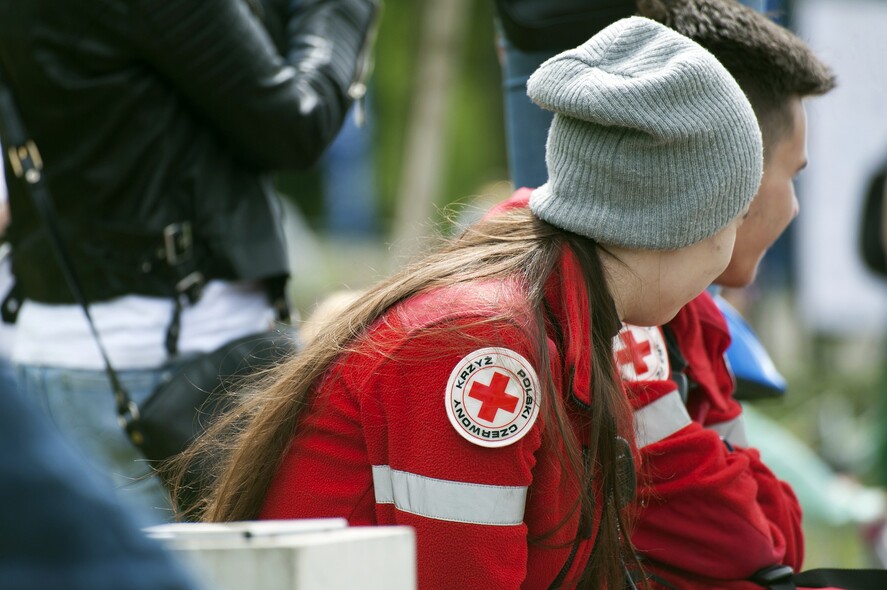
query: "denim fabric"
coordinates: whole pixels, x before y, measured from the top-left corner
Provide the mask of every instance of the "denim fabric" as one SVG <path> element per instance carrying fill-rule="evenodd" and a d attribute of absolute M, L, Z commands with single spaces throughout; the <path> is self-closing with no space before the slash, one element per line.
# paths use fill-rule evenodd
<path fill-rule="evenodd" d="M 123 503 L 133 508 L 141 519 L 153 524 L 172 521 L 171 505 L 161 482 L 124 434 L 117 420 L 114 400 L 107 374 L 103 371 L 69 369 L 26 365 L 18 365 L 18 384 L 22 393 L 45 411 L 66 438 L 76 444 L 89 463 L 98 470 L 109 475 Z M 120 371 L 119 376 L 123 385 L 137 404 L 142 403 L 169 371 L 169 366 L 157 369 Z"/>
<path fill-rule="evenodd" d="M 739 0 L 741 4 L 743 4 L 752 8 L 759 12 L 762 12 L 769 8 L 768 4 L 768 0 Z M 769 4 L 773 4 L 772 0 Z"/>
<path fill-rule="evenodd" d="M 17 380 L 18 382 L 15 366 L 6 358 L 0 356 L 0 397 L 13 394 L 19 391 Z"/>
<path fill-rule="evenodd" d="M 551 112 L 542 109 L 531 102 L 527 95 L 526 84 L 529 77 L 540 64 L 556 53 L 547 51 L 529 52 L 518 50 L 500 34 L 499 39 L 504 50 L 503 77 L 503 87 L 509 167 L 513 183 L 515 188 L 525 187 L 536 188 L 547 181 L 547 170 L 545 162 L 545 147 L 548 129 L 553 116 Z"/>

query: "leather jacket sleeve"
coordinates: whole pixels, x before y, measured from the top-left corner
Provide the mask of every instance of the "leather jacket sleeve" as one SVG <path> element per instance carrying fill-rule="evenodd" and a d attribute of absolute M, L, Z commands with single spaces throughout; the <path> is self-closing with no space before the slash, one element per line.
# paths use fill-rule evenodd
<path fill-rule="evenodd" d="M 261 169 L 306 167 L 313 163 L 337 134 L 353 98 L 349 93 L 365 66 L 380 0 L 293 0 L 287 3 L 285 53 L 282 57 L 246 3 L 218 0 L 142 0 L 132 3 L 131 25 L 133 42 L 152 66 L 188 99 L 192 106 L 229 140 L 239 157 Z"/>

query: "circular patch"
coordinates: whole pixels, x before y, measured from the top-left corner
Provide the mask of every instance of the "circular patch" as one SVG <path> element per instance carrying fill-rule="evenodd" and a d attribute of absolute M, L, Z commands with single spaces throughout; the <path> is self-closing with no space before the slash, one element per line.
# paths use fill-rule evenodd
<path fill-rule="evenodd" d="M 664 380 L 670 377 L 670 367 L 666 344 L 661 331 L 658 327 L 643 327 L 631 325 L 625 325 L 614 339 L 613 350 L 623 380 L 632 381 Z"/>
<path fill-rule="evenodd" d="M 527 359 L 512 350 L 492 347 L 476 350 L 459 361 L 451 373 L 446 389 L 445 399 L 447 414 L 452 425 L 463 438 L 477 445 L 488 447 L 500 447 L 510 445 L 525 436 L 530 430 L 538 415 L 539 385 L 536 373 Z"/>

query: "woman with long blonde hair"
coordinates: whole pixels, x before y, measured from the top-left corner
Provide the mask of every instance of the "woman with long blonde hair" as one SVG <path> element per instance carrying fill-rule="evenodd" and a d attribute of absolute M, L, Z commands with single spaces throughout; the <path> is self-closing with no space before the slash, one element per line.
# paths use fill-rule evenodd
<path fill-rule="evenodd" d="M 346 517 L 351 525 L 406 524 L 416 529 L 420 588 L 623 588 L 633 561 L 623 506 L 632 497 L 632 419 L 613 361 L 612 340 L 623 321 L 641 325 L 663 324 L 719 274 L 730 259 L 735 232 L 761 179 L 762 143 L 753 111 L 733 79 L 713 57 L 691 41 L 648 19 L 632 18 L 616 22 L 579 47 L 548 60 L 531 78 L 527 88 L 533 101 L 556 113 L 547 144 L 548 183 L 526 195 L 530 206 L 498 211 L 411 267 L 366 292 L 195 445 L 184 459 L 214 465 L 214 477 L 196 515 L 210 521 L 274 518 Z"/>

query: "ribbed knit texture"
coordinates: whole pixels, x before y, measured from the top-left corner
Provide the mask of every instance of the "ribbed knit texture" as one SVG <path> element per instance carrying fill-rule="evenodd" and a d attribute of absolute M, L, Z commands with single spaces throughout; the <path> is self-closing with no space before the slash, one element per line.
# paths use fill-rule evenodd
<path fill-rule="evenodd" d="M 538 217 L 554 225 L 607 244 L 644 249 L 676 249 L 701 241 L 724 227 L 746 207 L 758 190 L 763 166 L 761 135 L 753 110 L 737 83 L 715 57 L 691 40 L 654 21 L 634 16 L 610 25 L 581 46 L 553 57 L 541 65 L 528 81 L 528 95 L 538 105 L 555 113 L 545 150 L 549 181 L 531 194 L 530 208 Z"/>

